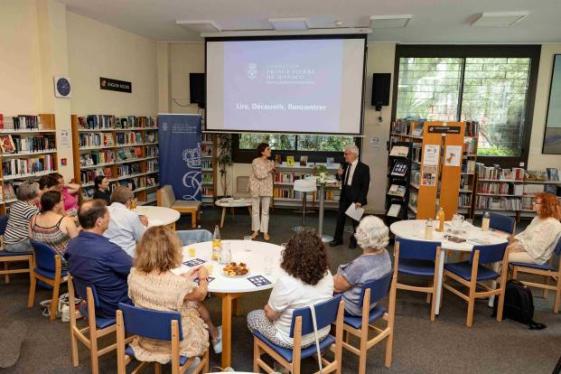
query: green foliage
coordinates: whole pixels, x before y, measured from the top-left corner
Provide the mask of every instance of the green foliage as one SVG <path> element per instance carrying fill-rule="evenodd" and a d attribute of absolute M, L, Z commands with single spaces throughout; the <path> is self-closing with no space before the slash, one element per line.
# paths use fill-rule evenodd
<path fill-rule="evenodd" d="M 256 149 L 259 143 L 264 142 L 269 144 L 273 150 L 304 151 L 334 151 L 338 152 L 343 150 L 345 146 L 354 143 L 354 138 L 350 136 L 336 136 L 314 135 L 294 135 L 262 134 L 254 134 L 248 133 L 240 135 L 239 146 L 240 149 Z"/>

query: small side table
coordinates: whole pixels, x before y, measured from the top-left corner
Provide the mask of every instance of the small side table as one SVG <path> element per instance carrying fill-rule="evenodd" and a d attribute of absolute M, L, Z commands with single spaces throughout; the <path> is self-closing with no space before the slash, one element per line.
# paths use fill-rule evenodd
<path fill-rule="evenodd" d="M 220 228 L 223 228 L 227 208 L 234 208 L 247 207 L 249 211 L 251 217 L 251 208 L 252 202 L 248 199 L 242 198 L 238 199 L 232 198 L 223 198 L 215 201 L 215 205 L 222 208 L 222 211 L 220 223 Z"/>

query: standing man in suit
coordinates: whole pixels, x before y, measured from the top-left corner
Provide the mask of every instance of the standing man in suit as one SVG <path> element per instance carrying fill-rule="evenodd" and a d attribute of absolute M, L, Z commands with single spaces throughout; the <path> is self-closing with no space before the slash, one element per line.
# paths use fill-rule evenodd
<path fill-rule="evenodd" d="M 345 147 L 344 154 L 345 164 L 344 168 L 340 168 L 337 173 L 337 178 L 342 181 L 342 186 L 338 211 L 336 228 L 333 241 L 328 244 L 332 247 L 337 246 L 343 243 L 343 234 L 345 223 L 347 217 L 345 213 L 351 204 L 355 204 L 357 208 L 367 204 L 367 197 L 370 180 L 369 167 L 365 164 L 359 161 L 359 148 L 355 145 L 350 145 Z M 353 234 L 349 244 L 349 248 L 353 249 L 357 247 L 357 243 Z M 351 219 L 354 230 L 359 223 Z"/>

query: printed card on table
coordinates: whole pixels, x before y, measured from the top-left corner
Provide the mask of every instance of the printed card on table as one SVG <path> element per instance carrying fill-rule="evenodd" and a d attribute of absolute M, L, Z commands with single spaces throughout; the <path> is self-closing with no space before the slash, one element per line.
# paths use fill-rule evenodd
<path fill-rule="evenodd" d="M 260 287 L 265 286 L 271 284 L 271 283 L 268 279 L 261 275 L 255 275 L 257 276 L 252 276 L 247 278 L 249 281 L 257 287 Z"/>
<path fill-rule="evenodd" d="M 206 261 L 202 259 L 198 258 L 196 258 L 183 262 L 183 264 L 189 267 L 194 267 L 205 263 Z"/>

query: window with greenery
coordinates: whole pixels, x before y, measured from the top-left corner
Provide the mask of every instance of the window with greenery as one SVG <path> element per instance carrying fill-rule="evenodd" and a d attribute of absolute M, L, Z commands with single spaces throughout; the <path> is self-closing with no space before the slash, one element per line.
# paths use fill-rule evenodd
<path fill-rule="evenodd" d="M 539 46 L 401 46 L 402 50 L 398 50 L 395 118 L 415 117 L 430 120 L 455 121 L 460 120 L 474 120 L 480 122 L 480 134 L 477 155 L 517 159 L 522 160 L 527 154 L 528 141 L 531 125 L 531 113 L 536 84 L 532 84 L 532 77 L 537 74 L 537 66 L 539 58 Z"/>
<path fill-rule="evenodd" d="M 316 135 L 291 135 L 269 134 L 258 134 L 248 133 L 239 135 L 239 144 L 238 148 L 241 150 L 255 150 L 262 141 L 270 145 L 272 150 L 289 151 L 336 152 L 342 152 L 345 146 L 354 143 L 354 138 L 351 136 L 338 136 Z"/>

